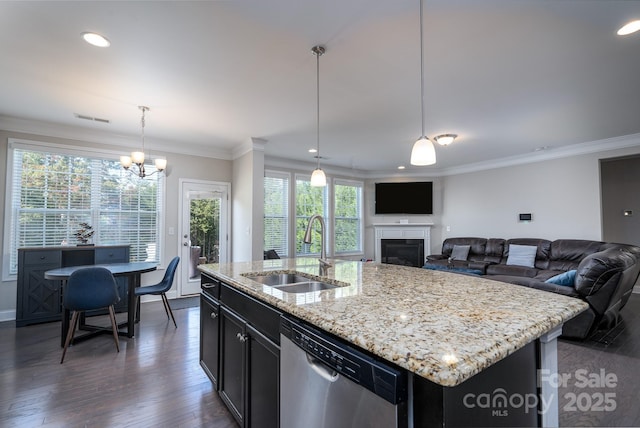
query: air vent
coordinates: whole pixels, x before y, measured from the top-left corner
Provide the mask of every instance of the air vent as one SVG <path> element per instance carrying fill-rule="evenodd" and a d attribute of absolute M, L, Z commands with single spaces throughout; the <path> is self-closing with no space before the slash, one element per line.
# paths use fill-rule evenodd
<path fill-rule="evenodd" d="M 110 120 L 102 118 L 98 118 L 85 115 L 77 114 L 79 113 L 74 113 L 74 116 L 79 119 L 88 120 L 97 122 L 108 123 L 106 124 L 110 123 Z"/>

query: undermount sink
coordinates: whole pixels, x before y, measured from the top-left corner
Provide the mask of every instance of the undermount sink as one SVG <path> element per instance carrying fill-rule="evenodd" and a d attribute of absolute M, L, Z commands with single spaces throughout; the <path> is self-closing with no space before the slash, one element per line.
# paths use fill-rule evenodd
<path fill-rule="evenodd" d="M 318 291 L 337 288 L 340 287 L 336 285 L 318 281 L 313 281 L 307 280 L 307 282 L 304 282 L 274 286 L 276 288 L 284 292 L 291 293 L 302 293 Z"/>
<path fill-rule="evenodd" d="M 290 284 L 296 283 L 307 282 L 311 281 L 311 279 L 304 276 L 292 273 L 281 273 L 277 274 L 268 274 L 251 276 L 247 276 L 247 278 L 265 285 L 274 286 Z"/>
<path fill-rule="evenodd" d="M 320 281 L 295 273 L 266 273 L 264 274 L 246 276 L 246 278 L 288 293 L 302 293 L 333 289 L 341 286 L 326 282 Z"/>

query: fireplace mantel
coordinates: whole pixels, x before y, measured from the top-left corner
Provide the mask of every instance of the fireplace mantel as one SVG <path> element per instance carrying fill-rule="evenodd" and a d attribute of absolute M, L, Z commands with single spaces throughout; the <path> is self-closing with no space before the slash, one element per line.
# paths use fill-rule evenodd
<path fill-rule="evenodd" d="M 430 230 L 434 223 L 373 223 L 375 238 L 375 262 L 381 262 L 381 239 L 424 239 L 424 248 L 425 254 L 430 254 Z"/>

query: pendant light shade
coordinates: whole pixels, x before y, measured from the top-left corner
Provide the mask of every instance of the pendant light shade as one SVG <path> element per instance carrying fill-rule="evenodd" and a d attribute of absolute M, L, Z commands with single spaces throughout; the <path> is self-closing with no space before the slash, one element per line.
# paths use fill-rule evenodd
<path fill-rule="evenodd" d="M 310 185 L 314 187 L 325 187 L 326 185 L 326 177 L 324 171 L 320 168 L 316 168 L 312 173 L 311 178 Z"/>
<path fill-rule="evenodd" d="M 412 165 L 423 166 L 432 165 L 436 163 L 436 155 L 434 145 L 427 137 L 423 136 L 415 142 L 412 149 L 410 161 Z"/>

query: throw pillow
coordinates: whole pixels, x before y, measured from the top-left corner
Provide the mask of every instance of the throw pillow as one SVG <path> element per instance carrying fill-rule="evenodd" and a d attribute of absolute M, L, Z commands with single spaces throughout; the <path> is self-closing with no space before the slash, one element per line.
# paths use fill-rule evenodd
<path fill-rule="evenodd" d="M 510 244 L 509 247 L 509 253 L 506 265 L 514 265 L 530 267 L 535 267 L 535 258 L 537 250 L 537 246 L 528 246 L 524 245 Z"/>
<path fill-rule="evenodd" d="M 557 275 L 550 278 L 545 281 L 546 283 L 550 283 L 558 285 L 569 286 L 573 286 L 575 279 L 577 271 L 575 270 L 570 270 L 563 273 Z"/>
<path fill-rule="evenodd" d="M 470 249 L 470 245 L 454 245 L 451 255 L 451 259 L 454 260 L 458 260 L 465 261 L 467 260 Z"/>

